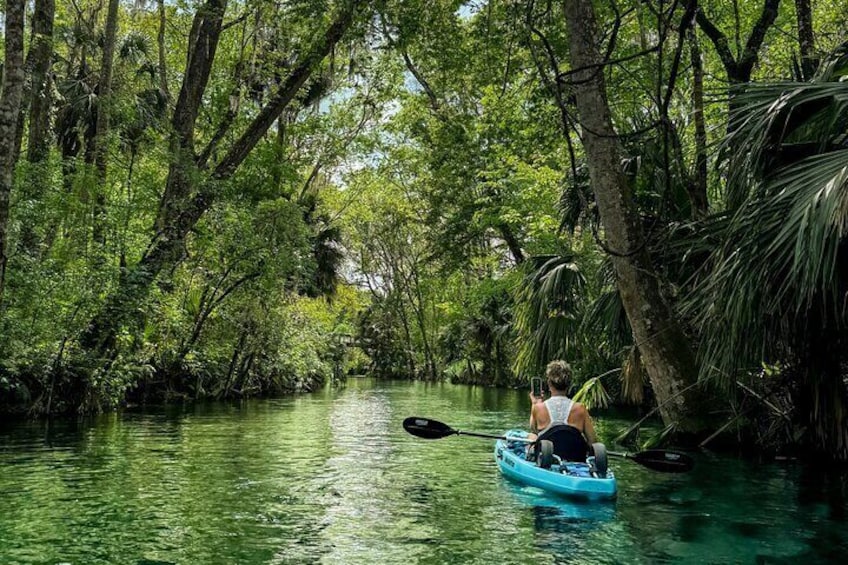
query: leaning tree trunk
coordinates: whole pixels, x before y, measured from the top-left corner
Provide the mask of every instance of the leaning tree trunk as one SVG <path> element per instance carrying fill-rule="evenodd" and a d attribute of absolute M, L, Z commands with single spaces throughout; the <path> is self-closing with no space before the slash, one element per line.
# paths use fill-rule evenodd
<path fill-rule="evenodd" d="M 615 267 L 619 291 L 664 421 L 668 424 L 675 423 L 680 432 L 700 432 L 705 426 L 701 414 L 704 407 L 696 386 L 697 371 L 693 352 L 669 306 L 664 300 L 645 245 L 645 240 L 631 187 L 622 168 L 622 152 L 612 121 L 606 91 L 602 61 L 597 45 L 596 18 L 591 0 L 565 0 L 565 15 L 568 26 L 571 66 L 574 71 L 574 90 L 591 181 Z"/>
<path fill-rule="evenodd" d="M 171 121 L 170 151 L 172 159 L 163 196 L 163 203 L 174 203 L 187 196 L 191 189 L 191 179 L 196 170 L 191 166 L 194 155 L 194 133 L 196 120 L 214 60 L 221 32 L 227 0 L 207 0 L 197 11 L 190 31 L 186 67 L 182 85 Z M 184 209 L 182 214 L 175 212 L 164 220 L 157 220 L 153 242 L 138 264 L 122 276 L 117 291 L 108 296 L 99 314 L 92 320 L 81 338 L 81 345 L 99 356 L 106 356 L 114 348 L 116 332 L 129 318 L 132 311 L 145 299 L 154 280 L 167 265 L 176 264 L 182 245 L 181 234 L 195 224 Z M 163 213 L 164 204 L 160 209 L 160 218 Z"/>
<path fill-rule="evenodd" d="M 23 61 L 24 10 L 25 2 L 21 0 L 7 0 L 5 4 L 5 53 L 2 86 L 0 90 L 0 301 L 2 303 L 7 261 L 9 205 L 14 176 L 16 147 L 15 136 L 25 77 Z"/>

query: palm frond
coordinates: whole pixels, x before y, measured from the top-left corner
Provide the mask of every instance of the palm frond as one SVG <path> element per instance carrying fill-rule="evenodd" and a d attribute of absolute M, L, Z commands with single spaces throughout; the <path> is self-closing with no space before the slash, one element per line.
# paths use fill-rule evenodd
<path fill-rule="evenodd" d="M 600 377 L 594 377 L 585 381 L 579 390 L 573 396 L 574 402 L 581 402 L 590 410 L 597 407 L 604 408 L 608 406 L 610 397 L 603 384 Z"/>
<path fill-rule="evenodd" d="M 673 435 L 676 430 L 677 425 L 674 421 L 661 431 L 649 437 L 642 445 L 643 450 L 660 447 L 664 444 L 667 439 Z"/>
<path fill-rule="evenodd" d="M 549 361 L 566 355 L 578 338 L 585 291 L 585 278 L 570 256 L 544 256 L 530 259 L 528 273 L 522 280 L 516 295 L 516 328 L 518 352 L 514 369 L 517 373 L 538 371 Z"/>
<path fill-rule="evenodd" d="M 641 356 L 638 347 L 632 346 L 624 363 L 621 374 L 622 388 L 622 399 L 635 405 L 641 404 L 644 400 L 644 388 L 647 382 L 647 376 L 641 361 Z"/>
<path fill-rule="evenodd" d="M 617 288 L 613 288 L 602 293 L 587 306 L 582 324 L 583 331 L 592 335 L 603 335 L 612 352 L 620 351 L 632 343 L 632 334 L 628 318 L 620 295 Z"/>
<path fill-rule="evenodd" d="M 720 376 L 730 375 L 737 369 L 779 357 L 794 331 L 807 326 L 804 318 L 813 309 L 821 312 L 823 318 L 846 321 L 846 306 L 843 295 L 846 283 L 839 269 L 840 259 L 844 261 L 848 236 L 848 148 L 809 157 L 775 171 L 756 197 L 751 198 L 726 221 L 722 243 L 711 258 L 711 274 L 696 287 L 695 300 L 689 306 L 691 314 L 701 323 L 704 334 L 702 353 L 705 370 Z"/>
<path fill-rule="evenodd" d="M 738 209 L 749 195 L 756 196 L 770 188 L 768 180 L 776 177 L 776 170 L 810 156 L 838 147 L 845 142 L 846 125 L 848 125 L 848 82 L 823 82 L 801 83 L 784 83 L 746 85 L 738 88 L 731 96 L 732 112 L 729 130 L 733 133 L 724 141 L 724 151 L 733 154 L 733 167 L 729 170 L 728 187 L 728 205 L 730 209 Z"/>
<path fill-rule="evenodd" d="M 118 57 L 122 60 L 134 64 L 139 64 L 149 56 L 150 50 L 149 40 L 145 34 L 138 32 L 131 32 L 124 37 L 118 49 Z"/>

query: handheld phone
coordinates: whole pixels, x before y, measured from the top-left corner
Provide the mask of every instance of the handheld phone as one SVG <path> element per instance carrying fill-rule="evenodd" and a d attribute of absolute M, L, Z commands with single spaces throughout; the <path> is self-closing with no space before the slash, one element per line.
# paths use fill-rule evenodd
<path fill-rule="evenodd" d="M 541 398 L 543 394 L 542 381 L 541 377 L 532 377 L 531 380 L 531 388 L 533 396 L 537 398 Z"/>

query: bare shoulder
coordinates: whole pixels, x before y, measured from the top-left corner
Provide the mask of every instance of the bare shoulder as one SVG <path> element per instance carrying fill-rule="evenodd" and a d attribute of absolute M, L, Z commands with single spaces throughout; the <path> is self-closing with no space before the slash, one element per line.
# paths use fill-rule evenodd
<path fill-rule="evenodd" d="M 584 405 L 580 403 L 575 402 L 572 407 L 571 411 L 575 418 L 577 420 L 581 422 L 585 420 L 590 417 L 588 409 Z"/>
<path fill-rule="evenodd" d="M 544 403 L 543 402 L 539 402 L 532 405 L 532 412 L 535 414 L 539 415 L 543 414 L 547 415 L 547 410 Z"/>
<path fill-rule="evenodd" d="M 571 411 L 576 414 L 581 416 L 586 415 L 588 415 L 588 411 L 584 405 L 578 402 L 575 402 L 572 407 Z"/>

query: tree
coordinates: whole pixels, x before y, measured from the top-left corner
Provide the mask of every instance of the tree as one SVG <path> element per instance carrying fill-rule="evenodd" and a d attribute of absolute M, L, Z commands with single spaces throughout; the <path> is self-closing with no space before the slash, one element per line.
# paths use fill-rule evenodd
<path fill-rule="evenodd" d="M 13 186 L 16 154 L 15 135 L 25 78 L 23 57 L 24 11 L 24 1 L 8 0 L 6 4 L 5 19 L 5 53 L 2 84 L 0 88 L 0 304 L 2 304 L 8 258 L 8 229 L 10 194 Z"/>
<path fill-rule="evenodd" d="M 622 169 L 621 150 L 611 119 L 601 58 L 597 48 L 597 26 L 595 12 L 590 0 L 566 0 L 564 4 L 569 36 L 570 60 L 574 78 L 573 85 L 592 186 L 600 213 L 608 246 L 613 256 L 619 290 L 665 423 L 675 423 L 681 432 L 697 433 L 705 429 L 699 391 L 694 387 L 697 374 L 694 355 L 689 343 L 662 294 L 649 257 L 630 185 Z"/>
<path fill-rule="evenodd" d="M 699 8 L 697 12 L 697 23 L 713 44 L 721 60 L 730 83 L 738 84 L 750 81 L 754 67 L 759 59 L 759 53 L 769 29 L 774 23 L 777 18 L 780 0 L 765 0 L 759 17 L 753 27 L 743 50 L 734 57 L 727 37 L 712 21 L 707 15 L 704 10 Z"/>
<path fill-rule="evenodd" d="M 367 2 L 360 0 L 345 3 L 333 22 L 306 53 L 279 88 L 216 165 L 208 172 L 195 154 L 195 124 L 206 87 L 220 37 L 227 0 L 208 0 L 198 11 L 194 19 L 183 84 L 173 113 L 170 146 L 173 157 L 155 225 L 155 234 L 140 261 L 122 278 L 118 289 L 107 298 L 99 314 L 93 318 L 81 339 L 82 345 L 99 357 L 106 355 L 115 346 L 115 336 L 120 326 L 132 316 L 135 306 L 145 299 L 152 283 L 161 272 L 180 263 L 185 237 L 217 197 L 220 185 L 231 177 L 258 142 L 291 102 L 321 62 L 339 41 L 353 22 L 355 14 Z M 201 185 L 197 186 L 197 176 L 207 177 Z"/>
<path fill-rule="evenodd" d="M 55 15 L 55 0 L 37 0 L 35 5 L 32 29 L 32 37 L 27 66 L 32 69 L 29 108 L 29 127 L 27 151 L 27 160 L 32 163 L 42 162 L 48 155 L 50 140 L 50 111 L 52 99 L 52 80 L 50 73 L 53 56 L 53 26 Z"/>
<path fill-rule="evenodd" d="M 94 135 L 91 142 L 92 146 L 87 153 L 93 156 L 96 173 L 95 180 L 98 187 L 95 197 L 94 210 L 93 237 L 94 241 L 102 245 L 106 243 L 103 223 L 105 214 L 105 185 L 107 181 L 106 170 L 107 165 L 111 107 L 112 103 L 112 78 L 118 23 L 118 0 L 109 0 L 105 25 L 103 43 L 102 61 L 98 83 Z"/>
<path fill-rule="evenodd" d="M 726 142 L 751 148 L 730 177 L 732 197 L 742 205 L 712 220 L 700 238 L 702 242 L 717 241 L 694 295 L 690 306 L 703 326 L 703 374 L 731 388 L 752 373 L 762 379 L 761 364 L 781 367 L 766 388 L 772 391 L 798 387 L 791 413 L 808 444 L 837 459 L 848 460 L 848 392 L 843 381 L 848 322 L 844 299 L 848 283 L 848 215 L 848 153 L 840 142 L 845 132 L 848 91 L 843 81 L 846 58 L 843 50 L 825 63 L 813 83 L 746 84 L 734 90 L 733 138 Z"/>

